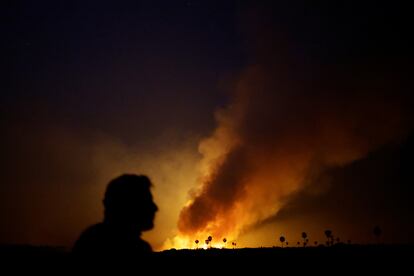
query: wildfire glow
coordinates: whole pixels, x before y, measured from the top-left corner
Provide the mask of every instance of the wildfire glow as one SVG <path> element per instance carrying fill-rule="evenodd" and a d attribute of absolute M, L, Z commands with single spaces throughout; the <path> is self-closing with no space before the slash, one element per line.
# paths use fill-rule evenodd
<path fill-rule="evenodd" d="M 249 228 L 278 213 L 290 198 L 312 183 L 327 168 L 343 166 L 361 158 L 378 147 L 400 137 L 404 129 L 398 101 L 385 101 L 367 96 L 363 99 L 350 95 L 345 109 L 343 101 L 331 100 L 328 105 L 324 99 L 329 91 L 322 91 L 308 98 L 299 100 L 291 90 L 275 89 L 279 86 L 291 87 L 287 84 L 281 86 L 265 73 L 265 68 L 251 68 L 241 78 L 236 90 L 232 104 L 216 113 L 217 127 L 212 135 L 202 140 L 199 145 L 201 156 L 198 176 L 194 189 L 189 192 L 190 199 L 181 211 L 178 220 L 178 234 L 164 243 L 164 249 L 173 248 L 202 248 L 223 246 L 223 237 L 230 241 L 235 240 Z M 380 117 L 383 124 L 373 124 L 371 119 Z M 213 237 L 211 244 L 205 242 L 209 235 Z M 306 85 L 295 89 L 307 89 Z M 256 91 L 272 91 L 260 93 Z M 197 245 L 194 240 L 200 240 Z M 302 104 L 309 102 L 313 104 Z"/>
<path fill-rule="evenodd" d="M 232 246 L 231 243 L 223 241 L 223 238 L 218 238 L 216 241 L 213 236 L 212 241 L 207 244 L 206 241 L 209 235 L 204 233 L 199 235 L 199 238 L 194 236 L 190 237 L 188 236 L 178 235 L 166 241 L 163 247 L 163 250 L 172 249 L 172 248 L 179 249 L 203 249 L 216 248 L 220 249 Z M 198 243 L 194 242 L 198 239 Z"/>

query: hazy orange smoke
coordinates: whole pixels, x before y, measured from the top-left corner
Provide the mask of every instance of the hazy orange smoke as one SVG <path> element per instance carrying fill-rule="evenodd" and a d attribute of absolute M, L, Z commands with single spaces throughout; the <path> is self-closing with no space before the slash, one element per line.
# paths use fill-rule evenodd
<path fill-rule="evenodd" d="M 373 65 L 354 65 L 351 70 L 338 64 L 321 66 L 305 64 L 291 53 L 289 44 L 277 31 L 261 28 L 260 22 L 250 29 L 257 44 L 253 48 L 255 58 L 253 64 L 246 69 L 235 86 L 231 104 L 225 109 L 216 112 L 217 127 L 211 136 L 201 141 L 199 149 L 203 156 L 196 190 L 191 191 L 189 203 L 181 210 L 178 223 L 179 235 L 168 242 L 166 247 L 194 247 L 194 240 L 198 238 L 202 244 L 209 234 L 218 246 L 225 236 L 229 241 L 237 238 L 243 230 L 272 216 L 297 192 L 311 184 L 315 178 L 328 168 L 345 165 L 363 157 L 380 146 L 400 139 L 408 129 L 407 115 L 409 108 L 405 105 L 404 94 L 398 86 L 398 80 L 391 81 L 387 67 L 380 70 Z"/>
<path fill-rule="evenodd" d="M 386 88 L 367 80 L 337 79 L 322 86 L 322 81 L 304 81 L 300 84 L 292 82 L 287 78 L 271 75 L 264 66 L 255 66 L 247 70 L 238 83 L 232 104 L 227 109 L 216 112 L 218 125 L 213 134 L 200 143 L 199 149 L 203 156 L 200 167 L 199 185 L 197 190 L 192 192 L 191 200 L 181 211 L 178 224 L 180 233 L 170 245 L 176 247 L 194 247 L 194 239 L 201 239 L 202 245 L 209 234 L 216 238 L 216 246 L 225 236 L 229 240 L 236 239 L 242 230 L 261 221 L 276 213 L 290 196 L 312 182 L 317 175 L 328 167 L 344 165 L 362 157 L 379 146 L 399 138 L 406 128 L 403 99 L 392 93 L 387 93 Z"/>

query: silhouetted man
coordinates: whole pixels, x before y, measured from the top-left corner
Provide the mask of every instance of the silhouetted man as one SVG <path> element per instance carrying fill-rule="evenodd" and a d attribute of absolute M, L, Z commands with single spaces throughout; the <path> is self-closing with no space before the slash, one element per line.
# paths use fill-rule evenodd
<path fill-rule="evenodd" d="M 85 230 L 76 242 L 73 251 L 74 254 L 83 258 L 89 258 L 100 257 L 107 258 L 130 257 L 148 255 L 152 252 L 151 246 L 140 237 L 142 231 L 153 229 L 153 222 L 155 214 L 158 209 L 154 202 L 150 189 L 152 184 L 149 178 L 143 175 L 124 174 L 114 179 L 108 185 L 105 194 L 103 202 L 105 210 L 103 222 L 92 226 Z"/>

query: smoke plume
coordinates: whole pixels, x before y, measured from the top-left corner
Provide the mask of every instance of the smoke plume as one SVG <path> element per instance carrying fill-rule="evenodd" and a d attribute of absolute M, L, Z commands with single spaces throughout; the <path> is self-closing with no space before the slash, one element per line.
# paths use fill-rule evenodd
<path fill-rule="evenodd" d="M 178 225 L 179 237 L 193 239 L 212 235 L 220 240 L 224 237 L 234 239 L 247 228 L 275 215 L 291 197 L 311 185 L 314 179 L 330 168 L 343 166 L 361 158 L 386 143 L 397 142 L 404 136 L 409 127 L 409 110 L 402 80 L 392 75 L 391 70 L 374 64 L 365 64 L 355 60 L 351 65 L 308 63 L 291 51 L 296 46 L 278 31 L 261 28 L 257 23 L 251 32 L 255 34 L 254 57 L 252 64 L 242 73 L 235 86 L 230 104 L 226 108 L 216 112 L 217 127 L 211 136 L 201 141 L 199 150 L 203 156 L 201 163 L 197 189 L 191 192 L 191 198 L 180 214 Z"/>

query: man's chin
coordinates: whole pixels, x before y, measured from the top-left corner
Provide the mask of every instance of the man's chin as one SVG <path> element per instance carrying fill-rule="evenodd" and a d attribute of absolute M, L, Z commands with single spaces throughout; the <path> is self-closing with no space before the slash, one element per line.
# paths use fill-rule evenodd
<path fill-rule="evenodd" d="M 146 231 L 150 230 L 154 228 L 154 224 L 153 223 L 149 223 L 151 224 L 145 225 L 142 227 L 142 231 Z"/>

